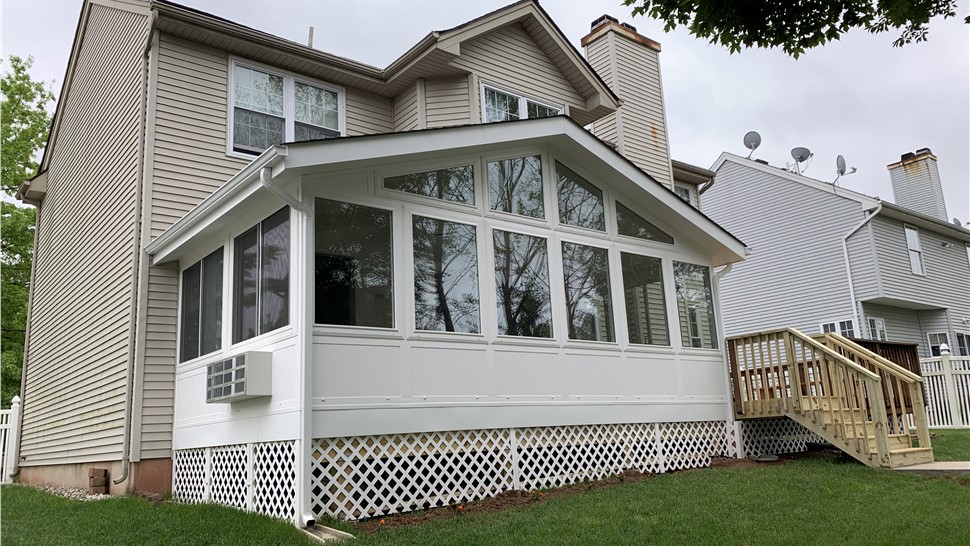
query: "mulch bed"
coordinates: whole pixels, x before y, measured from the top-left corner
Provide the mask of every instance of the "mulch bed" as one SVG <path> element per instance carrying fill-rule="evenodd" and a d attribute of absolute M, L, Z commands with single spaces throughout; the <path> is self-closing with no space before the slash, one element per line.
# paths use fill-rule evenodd
<path fill-rule="evenodd" d="M 359 531 L 370 534 L 378 532 L 384 529 L 418 526 L 434 521 L 447 520 L 468 515 L 500 512 L 512 508 L 540 503 L 552 499 L 648 480 L 655 476 L 650 473 L 642 473 L 634 469 L 629 469 L 620 474 L 595 481 L 583 482 L 546 490 L 523 491 L 519 490 L 507 491 L 495 496 L 467 503 L 404 513 L 357 521 L 353 524 Z M 709 468 L 741 469 L 789 463 L 794 460 L 809 458 L 840 458 L 841 452 L 829 450 L 814 450 L 800 453 L 780 455 L 777 461 L 761 462 L 750 459 L 714 458 Z M 673 474 L 695 471 L 699 469 L 673 471 Z"/>

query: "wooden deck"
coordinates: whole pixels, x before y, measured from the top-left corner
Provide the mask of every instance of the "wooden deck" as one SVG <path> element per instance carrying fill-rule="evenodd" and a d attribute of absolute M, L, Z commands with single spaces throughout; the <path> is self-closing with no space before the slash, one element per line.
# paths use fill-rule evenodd
<path fill-rule="evenodd" d="M 920 376 L 837 334 L 808 335 L 790 328 L 727 338 L 736 419 L 789 417 L 868 466 L 891 468 L 934 462 L 923 398 L 923 385 Z"/>

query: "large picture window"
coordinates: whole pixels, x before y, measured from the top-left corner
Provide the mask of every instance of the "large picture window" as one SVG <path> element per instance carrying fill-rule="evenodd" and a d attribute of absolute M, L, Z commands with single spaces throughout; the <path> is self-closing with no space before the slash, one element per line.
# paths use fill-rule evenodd
<path fill-rule="evenodd" d="M 615 342 L 612 302 L 610 290 L 608 250 L 574 243 L 562 242 L 562 249 L 568 332 L 569 339 Z"/>
<path fill-rule="evenodd" d="M 282 327 L 289 324 L 289 294 L 290 208 L 284 207 L 249 230 L 234 239 L 233 286 L 233 342 L 237 343 Z"/>
<path fill-rule="evenodd" d="M 553 337 L 550 296 L 547 242 L 544 238 L 494 229 L 495 262 L 498 333 L 504 335 L 549 338 Z"/>
<path fill-rule="evenodd" d="M 393 328 L 393 292 L 392 213 L 386 210 L 325 199 L 316 199 L 315 228 L 315 322 L 319 324 L 380 327 Z"/>
<path fill-rule="evenodd" d="M 556 165 L 559 218 L 561 223 L 569 225 L 606 232 L 603 192 L 557 161 Z"/>
<path fill-rule="evenodd" d="M 540 219 L 545 217 L 544 210 L 542 173 L 540 156 L 529 156 L 518 158 L 487 162 L 490 206 L 491 210 Z"/>
<path fill-rule="evenodd" d="M 670 345 L 663 283 L 662 260 L 658 258 L 625 253 L 621 253 L 621 260 L 628 331 L 630 343 L 646 345 Z"/>
<path fill-rule="evenodd" d="M 412 221 L 414 254 L 415 329 L 456 332 L 480 333 L 480 320 L 476 226 L 419 216 L 414 216 Z"/>
<path fill-rule="evenodd" d="M 222 342 L 222 300 L 223 278 L 223 247 L 182 271 L 181 319 L 179 361 L 184 362 L 221 349 Z"/>
<path fill-rule="evenodd" d="M 342 108 L 343 92 L 339 89 L 301 81 L 285 73 L 266 70 L 233 62 L 232 69 L 231 125 L 231 151 L 249 154 L 260 154 L 269 147 L 282 142 L 332 138 L 340 136 L 342 128 Z"/>
<path fill-rule="evenodd" d="M 717 348 L 717 334 L 715 324 L 713 305 L 713 298 L 708 267 L 680 262 L 674 262 L 674 277 L 680 324 L 682 342 L 685 347 L 708 348 Z"/>

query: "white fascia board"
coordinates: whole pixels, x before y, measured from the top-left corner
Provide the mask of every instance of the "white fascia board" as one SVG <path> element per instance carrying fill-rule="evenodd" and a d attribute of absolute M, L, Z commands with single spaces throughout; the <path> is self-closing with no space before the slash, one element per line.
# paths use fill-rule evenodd
<path fill-rule="evenodd" d="M 827 182 L 789 172 L 781 168 L 763 164 L 756 161 L 732 154 L 724 151 L 709 170 L 716 172 L 727 161 L 768 174 L 780 177 L 815 189 L 860 203 L 863 208 L 868 210 L 877 206 L 880 202 L 879 198 L 870 196 Z"/>
<path fill-rule="evenodd" d="M 951 237 L 965 243 L 970 243 L 970 230 L 908 209 L 891 203 L 883 202 L 879 215 L 901 221 L 935 233 Z M 961 256 L 961 260 L 966 258 Z"/>
<path fill-rule="evenodd" d="M 259 177 L 262 167 L 273 167 L 273 175 L 276 176 L 284 170 L 283 160 L 286 156 L 286 146 L 276 146 L 265 151 L 194 208 L 145 247 L 146 253 L 153 257 L 153 263 L 157 265 L 173 259 L 173 253 L 220 217 L 220 213 L 227 203 L 238 203 L 252 194 L 262 186 Z"/>

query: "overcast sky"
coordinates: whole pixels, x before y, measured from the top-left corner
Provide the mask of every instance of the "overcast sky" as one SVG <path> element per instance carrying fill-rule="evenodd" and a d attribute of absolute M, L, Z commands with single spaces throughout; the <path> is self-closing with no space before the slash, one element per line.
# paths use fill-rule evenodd
<path fill-rule="evenodd" d="M 893 48 L 894 33 L 875 35 L 856 30 L 837 42 L 810 51 L 796 61 L 776 50 L 748 50 L 730 56 L 724 48 L 693 38 L 681 29 L 665 34 L 661 22 L 631 16 L 620 0 L 546 0 L 540 3 L 576 47 L 595 19 L 606 12 L 637 27 L 639 32 L 662 43 L 661 66 L 673 158 L 708 168 L 723 151 L 747 155 L 741 139 L 748 130 L 759 130 L 763 141 L 755 156 L 780 167 L 791 161 L 790 150 L 798 145 L 810 148 L 815 154 L 805 174 L 829 182 L 835 178 L 835 157 L 841 153 L 858 172 L 839 181 L 842 186 L 885 199 L 893 199 L 887 166 L 906 152 L 929 146 L 938 158 L 949 216 L 970 221 L 970 30 L 961 20 L 968 14 L 965 0 L 957 18 L 931 21 L 929 42 Z M 297 42 L 306 43 L 309 25 L 315 27 L 314 47 L 383 68 L 431 31 L 450 28 L 507 4 L 512 0 L 462 1 L 447 0 L 329 1 L 300 0 L 184 0 L 184 4 Z M 54 92 L 59 94 L 81 3 L 77 0 L 2 0 L 2 55 L 34 56 L 33 78 L 54 81 Z"/>

